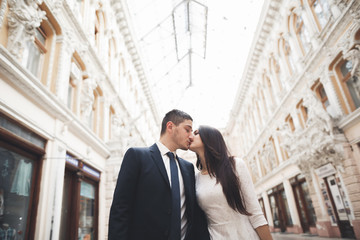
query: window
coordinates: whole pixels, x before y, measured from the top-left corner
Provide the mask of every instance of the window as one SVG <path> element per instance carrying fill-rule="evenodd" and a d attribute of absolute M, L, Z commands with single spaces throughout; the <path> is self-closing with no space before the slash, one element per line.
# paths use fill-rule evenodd
<path fill-rule="evenodd" d="M 346 60 L 339 63 L 338 67 L 338 71 L 337 71 L 340 78 L 341 84 L 342 85 L 345 92 L 346 97 L 349 103 L 350 107 L 352 111 L 360 107 L 360 82 L 357 76 L 351 76 L 351 71 L 353 67 L 352 61 L 350 61 Z"/>
<path fill-rule="evenodd" d="M 93 100 L 88 118 L 88 125 L 98 136 L 103 137 L 103 103 L 102 98 L 103 94 L 102 90 L 98 87 L 96 87 L 93 91 Z"/>
<path fill-rule="evenodd" d="M 283 37 L 280 39 L 281 49 L 282 50 L 285 60 L 285 62 L 288 67 L 290 75 L 295 71 L 295 66 L 293 58 L 292 51 L 289 44 L 287 40 L 286 41 Z"/>
<path fill-rule="evenodd" d="M 264 202 L 263 198 L 261 198 L 258 200 L 264 215 L 267 220 L 267 218 L 265 208 Z"/>
<path fill-rule="evenodd" d="M 274 225 L 274 227 L 279 229 L 283 232 L 285 232 L 287 227 L 289 227 L 293 226 L 292 218 L 291 217 L 286 195 L 284 189 L 283 184 L 281 184 L 268 191 L 268 194 L 273 217 Z"/>
<path fill-rule="evenodd" d="M 315 226 L 316 220 L 316 216 L 312 201 L 310 195 L 309 188 L 304 176 L 302 175 L 297 175 L 297 176 L 291 179 L 290 180 L 293 190 L 296 204 L 299 215 L 302 228 L 304 232 L 309 232 L 310 228 L 310 226 Z"/>
<path fill-rule="evenodd" d="M 74 239 L 85 240 L 92 240 L 97 239 L 98 213 L 98 186 L 100 177 L 100 173 L 96 170 L 89 166 L 81 160 L 76 158 L 69 154 L 66 155 L 66 167 L 64 180 L 61 221 L 60 230 L 60 240 Z"/>
<path fill-rule="evenodd" d="M 309 33 L 304 24 L 302 17 L 297 15 L 298 14 L 293 13 L 292 16 L 293 20 L 293 24 L 294 30 L 300 44 L 300 48 L 301 48 L 303 54 L 305 54 L 309 51 L 310 45 L 310 38 Z"/>
<path fill-rule="evenodd" d="M 298 115 L 300 122 L 300 126 L 301 124 L 302 128 L 305 128 L 308 117 L 308 110 L 303 104 L 303 100 L 301 100 L 297 105 Z"/>
<path fill-rule="evenodd" d="M 278 89 L 281 91 L 284 89 L 285 85 L 283 81 L 284 81 L 281 70 L 280 66 L 278 62 L 275 58 L 273 54 L 271 54 L 270 63 L 270 68 L 272 72 L 275 77 Z"/>
<path fill-rule="evenodd" d="M 265 74 L 263 74 L 264 84 L 265 82 L 264 86 L 266 86 L 267 91 L 269 95 L 270 99 L 267 99 L 267 103 L 269 107 L 274 106 L 276 103 L 274 90 L 271 82 L 269 77 Z"/>
<path fill-rule="evenodd" d="M 330 8 L 329 4 L 327 0 L 309 0 L 309 4 L 311 8 L 313 16 L 315 17 L 316 23 L 319 30 L 322 30 L 330 19 Z"/>
<path fill-rule="evenodd" d="M 312 89 L 315 93 L 317 97 L 321 102 L 323 107 L 328 113 L 333 114 L 332 111 L 329 100 L 328 99 L 327 94 L 325 90 L 325 89 L 320 81 L 317 81 L 312 88 Z"/>
<path fill-rule="evenodd" d="M 291 115 L 288 115 L 285 121 L 288 125 L 288 126 L 293 133 L 295 130 L 295 124 L 294 126 L 293 117 L 292 119 Z"/>
<path fill-rule="evenodd" d="M 33 239 L 36 220 L 37 206 L 37 199 L 40 182 L 39 170 L 41 163 L 41 159 L 45 152 L 44 150 L 46 141 L 27 129 L 19 125 L 15 122 L 0 114 L 0 228 L 6 228 L 7 238 L 0 234 L 0 239 Z M 34 138 L 34 142 L 30 141 Z M 0 233 L 4 233 L 2 230 Z"/>
<path fill-rule="evenodd" d="M 44 57 L 47 51 L 46 46 L 46 41 L 47 37 L 44 31 L 41 27 L 40 27 L 35 30 L 35 40 L 33 41 L 28 41 L 25 48 L 24 47 L 23 63 L 27 69 L 37 77 L 39 77 L 39 73 L 40 67 L 44 61 Z"/>

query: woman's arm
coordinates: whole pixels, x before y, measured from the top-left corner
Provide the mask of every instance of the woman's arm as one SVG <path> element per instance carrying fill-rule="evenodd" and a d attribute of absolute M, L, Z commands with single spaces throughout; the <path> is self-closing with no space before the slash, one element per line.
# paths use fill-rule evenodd
<path fill-rule="evenodd" d="M 264 226 L 260 226 L 255 229 L 261 240 L 271 240 L 273 239 L 270 233 L 270 231 L 268 225 L 262 225 Z"/>

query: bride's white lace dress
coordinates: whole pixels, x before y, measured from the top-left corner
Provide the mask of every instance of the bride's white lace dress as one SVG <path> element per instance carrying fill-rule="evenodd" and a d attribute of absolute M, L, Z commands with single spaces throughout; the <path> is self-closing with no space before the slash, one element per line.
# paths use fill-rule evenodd
<path fill-rule="evenodd" d="M 235 158 L 237 174 L 238 174 L 240 182 L 240 186 L 247 210 L 253 216 L 247 216 L 234 211 L 233 209 L 229 207 L 226 199 L 223 193 L 221 184 L 216 184 L 216 178 L 212 178 L 208 175 L 203 175 L 199 172 L 196 176 L 196 193 L 198 200 L 200 206 L 206 214 L 208 222 L 208 227 L 210 234 L 212 240 L 248 240 L 259 239 L 255 229 L 260 226 L 268 224 L 264 216 L 256 195 L 253 183 L 249 172 L 244 161 L 238 158 Z"/>

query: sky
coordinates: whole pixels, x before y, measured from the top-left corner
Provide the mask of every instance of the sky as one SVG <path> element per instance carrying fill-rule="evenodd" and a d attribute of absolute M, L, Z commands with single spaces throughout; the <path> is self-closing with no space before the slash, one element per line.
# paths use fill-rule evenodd
<path fill-rule="evenodd" d="M 186 3 L 178 0 L 128 0 L 127 2 L 132 24 L 138 43 L 140 54 L 159 114 L 160 120 L 170 109 L 177 108 L 190 114 L 194 120 L 194 125 L 209 125 L 219 128 L 225 128 L 234 103 L 236 94 L 257 26 L 264 0 L 249 0 L 245 1 L 231 0 L 214 1 L 210 0 L 190 0 L 190 17 L 193 53 L 191 57 L 191 74 L 189 74 L 189 55 L 184 55 L 188 45 L 189 38 L 185 29 L 187 22 L 185 17 Z M 176 17 L 174 22 L 172 15 L 173 9 Z M 205 12 L 207 6 L 207 18 Z"/>

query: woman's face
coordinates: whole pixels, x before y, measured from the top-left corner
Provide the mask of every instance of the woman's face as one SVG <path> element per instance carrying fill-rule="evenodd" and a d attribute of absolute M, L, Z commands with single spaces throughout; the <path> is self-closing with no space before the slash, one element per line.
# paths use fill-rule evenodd
<path fill-rule="evenodd" d="M 199 154 L 202 150 L 203 153 L 204 149 L 204 145 L 201 138 L 198 130 L 195 130 L 194 132 L 194 136 L 193 141 L 190 145 L 190 150 Z"/>

